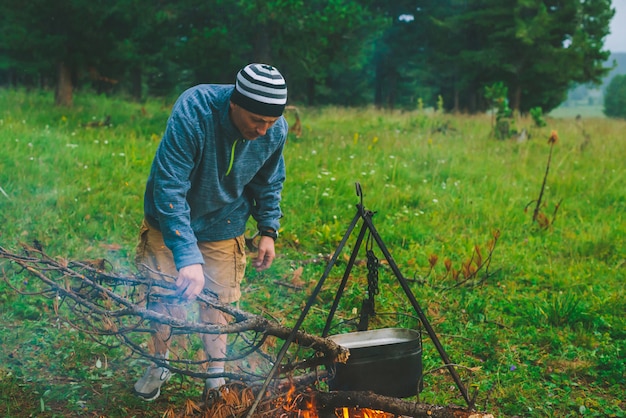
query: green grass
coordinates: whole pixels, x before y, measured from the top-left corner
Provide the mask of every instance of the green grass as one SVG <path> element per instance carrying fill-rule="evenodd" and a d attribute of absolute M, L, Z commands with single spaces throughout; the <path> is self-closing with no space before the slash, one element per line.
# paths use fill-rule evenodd
<path fill-rule="evenodd" d="M 268 315 L 292 326 L 325 268 L 324 262 L 313 262 L 335 250 L 356 211 L 355 181 L 363 186 L 365 207 L 375 212 L 374 223 L 421 305 L 468 388 L 478 391 L 476 406 L 500 416 L 624 416 L 626 384 L 625 251 L 626 221 L 626 148 L 623 141 L 626 122 L 599 118 L 584 118 L 584 128 L 571 117 L 547 118 L 548 127 L 536 129 L 529 118 L 517 120 L 516 127 L 530 130 L 530 142 L 498 141 L 490 137 L 490 116 L 462 116 L 332 108 L 300 109 L 304 131 L 300 138 L 290 136 L 285 153 L 288 169 L 283 201 L 284 220 L 277 248 L 280 257 L 271 271 L 259 274 L 249 270 L 240 307 L 253 313 Z M 78 93 L 73 110 L 52 107 L 52 94 L 0 89 L 0 247 L 17 250 L 21 242 L 40 241 L 49 255 L 71 259 L 106 257 L 119 272 L 132 271 L 131 262 L 142 212 L 143 187 L 172 103 L 152 101 L 142 104 Z M 183 378 L 169 385 L 155 404 L 137 402 L 129 390 L 144 363 L 121 349 L 107 350 L 57 321 L 51 302 L 18 295 L 0 282 L 0 416 L 162 416 L 170 404 L 181 409 L 185 399 L 199 396 L 200 384 Z M 381 291 L 376 300 L 379 314 L 370 327 L 417 326 L 411 307 L 389 268 L 380 269 Z M 424 345 L 425 388 L 419 400 L 435 404 L 464 403 L 426 334 Z M 452 279 L 444 260 L 456 271 L 479 249 L 485 257 L 495 230 L 500 231 L 487 276 L 461 284 Z M 345 265 L 338 263 L 305 323 L 304 330 L 320 333 Z M 366 289 L 365 270 L 358 265 L 341 300 L 336 321 L 352 319 Z M 533 201 L 537 199 L 546 168 L 551 130 L 558 130 L 559 141 L 554 148 L 542 210 L 552 222 L 556 204 L 561 201 L 553 223 L 545 229 L 532 222 Z M 297 292 L 274 282 L 289 281 L 293 269 L 302 266 L 307 291 Z M 83 124 L 109 116 L 112 126 L 86 129 Z M 9 278 L 17 273 L 1 259 L 0 266 Z M 439 257 L 431 272 L 428 258 Z M 591 141 L 582 148 L 587 133 Z"/>
<path fill-rule="evenodd" d="M 585 118 L 606 118 L 603 111 L 604 107 L 600 104 L 577 103 L 570 105 L 563 105 L 551 111 L 549 115 L 554 118 L 574 118 L 578 116 Z"/>

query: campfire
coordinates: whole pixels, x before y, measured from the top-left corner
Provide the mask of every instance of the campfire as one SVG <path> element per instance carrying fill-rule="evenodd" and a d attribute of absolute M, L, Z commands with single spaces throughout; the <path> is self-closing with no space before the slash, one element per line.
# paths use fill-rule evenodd
<path fill-rule="evenodd" d="M 311 392 L 303 394 L 298 392 L 294 385 L 284 396 L 263 402 L 255 412 L 253 417 L 311 418 L 393 418 L 397 415 L 374 409 L 354 407 L 340 407 L 321 410 L 317 407 L 314 396 Z M 214 418 L 222 418 L 243 417 L 246 411 L 254 400 L 253 392 L 249 388 L 237 385 L 228 385 L 210 394 L 204 408 L 195 405 L 189 410 L 203 411 L 203 416 Z"/>
<path fill-rule="evenodd" d="M 286 405 L 294 405 L 285 409 L 292 409 L 294 414 L 293 417 L 304 418 L 328 418 L 332 417 L 345 418 L 394 418 L 396 415 L 381 411 L 367 408 L 351 407 L 346 407 L 330 408 L 332 411 L 326 411 L 322 413 L 318 410 L 316 400 L 311 397 L 305 397 L 296 394 L 296 388 L 292 386 L 286 397 L 288 401 Z M 301 398 L 299 402 L 297 398 Z"/>
<path fill-rule="evenodd" d="M 318 391 L 310 387 L 298 389 L 295 385 L 288 390 L 275 388 L 275 392 L 266 392 L 263 399 L 254 411 L 250 414 L 255 392 L 252 388 L 237 384 L 229 384 L 217 390 L 211 391 L 203 407 L 187 408 L 200 412 L 202 417 L 211 418 L 348 418 L 407 418 L 416 417 L 439 418 L 494 418 L 489 414 L 484 414 L 454 406 L 445 407 L 418 403 L 406 400 L 378 395 L 372 392 L 328 392 Z"/>
<path fill-rule="evenodd" d="M 216 418 L 331 418 L 452 417 L 457 418 L 490 416 L 473 412 L 474 402 L 420 306 L 373 224 L 371 218 L 374 213 L 364 209 L 361 199 L 357 212 L 344 237 L 293 327 L 287 327 L 261 316 L 243 311 L 234 306 L 221 304 L 212 295 L 200 294 L 196 301 L 222 311 L 233 320 L 226 326 L 200 323 L 187 319 L 181 320 L 143 308 L 146 295 L 157 297 L 163 289 L 174 290 L 176 285 L 165 280 L 154 280 L 134 275 L 121 275 L 108 271 L 106 262 L 74 261 L 47 256 L 41 248 L 25 246 L 20 254 L 14 254 L 0 247 L 0 257 L 11 261 L 20 274 L 4 274 L 2 278 L 19 294 L 45 296 L 53 300 L 55 314 L 95 338 L 114 336 L 134 353 L 147 359 L 154 360 L 145 348 L 133 342 L 151 331 L 144 324 L 149 321 L 170 325 L 177 332 L 172 335 L 231 334 L 238 341 L 237 350 L 227 361 L 234 361 L 256 354 L 272 338 L 284 341 L 278 353 L 264 353 L 265 367 L 249 370 L 232 367 L 227 377 L 230 383 L 215 391 L 210 391 L 200 405 L 189 399 L 183 415 L 171 411 L 163 416 L 197 416 Z M 368 329 L 369 318 L 376 315 L 374 297 L 378 292 L 378 261 L 372 250 L 375 242 L 378 246 L 416 313 L 424 330 L 433 343 L 468 407 L 428 405 L 405 399 L 415 397 L 422 389 L 422 333 L 415 330 L 396 328 Z M 332 320 L 364 239 L 366 244 L 368 275 L 368 299 L 364 300 L 357 332 L 328 337 Z M 300 330 L 303 320 L 318 297 L 323 285 L 359 220 L 363 223 L 321 336 L 309 334 Z M 197 371 L 205 361 L 187 361 L 186 356 L 170 357 L 168 367 L 174 373 L 200 378 L 208 377 Z M 282 362 L 292 342 L 299 349 L 310 350 L 310 354 L 286 363 Z M 38 279 L 34 291 L 22 274 Z M 359 185 L 356 193 L 363 199 Z"/>

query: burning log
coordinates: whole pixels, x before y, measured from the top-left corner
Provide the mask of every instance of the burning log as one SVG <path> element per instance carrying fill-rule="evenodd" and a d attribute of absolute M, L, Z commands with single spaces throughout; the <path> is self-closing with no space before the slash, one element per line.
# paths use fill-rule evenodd
<path fill-rule="evenodd" d="M 315 405 L 320 412 L 320 417 L 364 417 L 383 416 L 380 412 L 376 414 L 372 413 L 366 414 L 363 410 L 387 412 L 389 417 L 409 417 L 418 418 L 422 417 L 431 418 L 493 418 L 493 415 L 473 411 L 455 406 L 439 406 L 420 403 L 376 394 L 371 392 L 353 391 L 341 391 L 337 392 L 315 392 L 310 403 Z M 337 410 L 341 411 L 338 416 Z"/>
<path fill-rule="evenodd" d="M 446 418 L 493 418 L 492 414 L 485 413 L 453 406 L 438 406 L 379 395 L 371 392 L 351 391 L 341 391 L 325 392 L 308 389 L 304 391 L 296 391 L 293 385 L 274 387 L 272 395 L 266 397 L 254 414 L 253 418 L 271 418 L 279 416 L 286 418 Z M 234 384 L 228 385 L 213 393 L 199 409 L 205 412 L 204 416 L 213 418 L 228 417 L 244 417 L 253 402 L 258 387 L 250 387 Z"/>

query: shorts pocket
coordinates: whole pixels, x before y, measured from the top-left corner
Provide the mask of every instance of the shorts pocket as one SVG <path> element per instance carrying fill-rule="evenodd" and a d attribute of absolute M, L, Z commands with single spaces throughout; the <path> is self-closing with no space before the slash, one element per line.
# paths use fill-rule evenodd
<path fill-rule="evenodd" d="M 235 238 L 236 243 L 235 266 L 235 276 L 236 286 L 239 286 L 242 281 L 245 274 L 246 264 L 247 261 L 246 256 L 246 251 L 245 238 L 243 234 Z"/>
<path fill-rule="evenodd" d="M 144 263 L 146 254 L 147 240 L 147 236 L 150 228 L 145 219 L 143 219 L 139 232 L 139 241 L 136 247 L 135 252 L 135 265 L 138 266 Z"/>

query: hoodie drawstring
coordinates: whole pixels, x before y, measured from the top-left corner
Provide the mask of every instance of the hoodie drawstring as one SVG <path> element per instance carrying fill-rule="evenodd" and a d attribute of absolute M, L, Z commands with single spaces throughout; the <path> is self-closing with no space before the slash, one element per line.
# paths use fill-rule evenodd
<path fill-rule="evenodd" d="M 238 143 L 238 139 L 236 140 L 235 140 L 231 148 L 231 152 L 229 165 L 227 171 L 225 175 L 227 176 L 230 174 L 234 161 L 235 148 L 237 143 Z"/>

